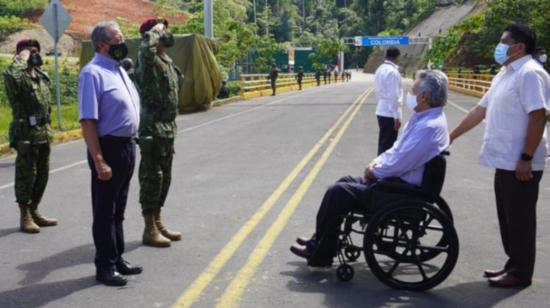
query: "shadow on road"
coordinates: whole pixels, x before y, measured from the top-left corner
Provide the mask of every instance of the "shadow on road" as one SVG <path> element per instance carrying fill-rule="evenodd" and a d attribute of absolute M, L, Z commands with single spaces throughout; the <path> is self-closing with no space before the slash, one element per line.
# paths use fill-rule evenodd
<path fill-rule="evenodd" d="M 86 244 L 59 253 L 35 262 L 18 265 L 17 270 L 26 271 L 25 277 L 17 284 L 25 286 L 34 284 L 40 282 L 49 275 L 53 271 L 83 264 L 90 264 L 92 268 L 93 259 L 95 254 L 95 248 L 93 244 Z M 125 253 L 129 252 L 141 246 L 140 240 L 126 243 Z"/>
<path fill-rule="evenodd" d="M 25 286 L 17 289 L 0 292 L 0 304 L 3 308 L 18 307 L 40 307 L 45 305 L 50 302 L 63 298 L 71 294 L 96 285 L 95 276 L 89 276 L 76 279 Z"/>
<path fill-rule="evenodd" d="M 521 291 L 516 289 L 497 289 L 489 287 L 486 281 L 473 281 L 445 287 L 441 287 L 425 292 L 417 292 L 398 290 L 387 287 L 377 280 L 375 276 L 370 273 L 366 264 L 357 263 L 354 265 L 356 276 L 351 282 L 340 282 L 335 275 L 335 268 L 319 271 L 309 269 L 304 262 L 289 262 L 288 264 L 297 267 L 295 271 L 284 272 L 280 274 L 294 278 L 287 283 L 287 287 L 291 292 L 312 293 L 321 293 L 325 295 L 325 306 L 332 307 L 390 307 L 402 305 L 416 307 L 460 307 L 490 307 Z"/>
<path fill-rule="evenodd" d="M 6 236 L 19 232 L 19 228 L 15 227 L 14 228 L 0 229 L 0 238 Z"/>

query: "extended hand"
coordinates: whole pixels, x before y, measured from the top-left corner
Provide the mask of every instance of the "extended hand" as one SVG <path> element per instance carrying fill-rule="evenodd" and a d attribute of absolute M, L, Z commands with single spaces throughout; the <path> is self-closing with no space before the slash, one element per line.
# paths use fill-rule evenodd
<path fill-rule="evenodd" d="M 516 178 L 520 181 L 525 181 L 523 182 L 529 181 L 533 178 L 532 169 L 532 163 L 529 161 L 520 160 L 517 165 L 515 173 Z"/>

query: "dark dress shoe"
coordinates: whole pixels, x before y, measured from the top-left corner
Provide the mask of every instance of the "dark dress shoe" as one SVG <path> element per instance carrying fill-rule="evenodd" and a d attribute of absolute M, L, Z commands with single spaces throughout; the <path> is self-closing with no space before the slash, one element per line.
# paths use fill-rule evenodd
<path fill-rule="evenodd" d="M 530 285 L 531 285 L 531 280 L 523 279 L 514 275 L 515 274 L 506 273 L 499 276 L 488 279 L 490 286 L 496 287 L 507 288 L 515 288 L 526 287 Z"/>
<path fill-rule="evenodd" d="M 295 244 L 290 247 L 290 251 L 296 255 L 303 258 L 307 259 L 311 256 L 312 252 L 307 249 L 309 248 L 305 247 L 303 247 Z"/>
<path fill-rule="evenodd" d="M 107 271 L 103 271 L 96 274 L 96 280 L 108 286 L 123 286 L 127 284 L 127 280 L 119 273 L 113 270 L 109 270 Z"/>
<path fill-rule="evenodd" d="M 316 242 L 316 238 L 315 234 L 310 237 L 311 238 L 304 237 L 300 237 L 296 238 L 296 243 L 303 246 L 307 246 L 312 242 Z"/>
<path fill-rule="evenodd" d="M 138 266 L 132 265 L 128 262 L 124 260 L 125 261 L 120 262 L 116 264 L 116 271 L 123 275 L 136 275 L 142 273 L 143 269 L 142 267 Z"/>
<path fill-rule="evenodd" d="M 484 275 L 482 275 L 486 278 L 490 278 L 497 277 L 506 273 L 506 271 L 505 269 L 495 270 L 488 269 L 484 271 Z"/>

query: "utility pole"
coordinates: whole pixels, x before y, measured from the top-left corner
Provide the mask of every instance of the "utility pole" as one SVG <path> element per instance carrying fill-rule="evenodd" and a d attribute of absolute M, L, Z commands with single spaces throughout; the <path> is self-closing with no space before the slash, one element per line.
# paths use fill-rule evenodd
<path fill-rule="evenodd" d="M 204 35 L 209 38 L 214 38 L 213 27 L 213 0 L 204 0 Z"/>
<path fill-rule="evenodd" d="M 269 13 L 268 0 L 265 0 L 264 12 L 265 14 L 265 20 L 266 26 L 265 24 L 266 32 L 266 36 L 269 37 Z"/>
<path fill-rule="evenodd" d="M 254 8 L 253 7 L 254 13 L 254 22 L 257 27 L 257 13 L 256 4 L 256 0 L 253 0 L 253 4 Z"/>

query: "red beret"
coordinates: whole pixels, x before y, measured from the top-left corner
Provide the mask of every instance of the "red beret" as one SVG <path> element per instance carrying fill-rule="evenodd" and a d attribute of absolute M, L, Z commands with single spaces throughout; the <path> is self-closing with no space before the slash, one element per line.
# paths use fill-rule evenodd
<path fill-rule="evenodd" d="M 150 30 L 159 23 L 161 22 L 164 23 L 165 26 L 168 27 L 168 21 L 165 19 L 160 20 L 151 18 L 142 23 L 140 27 L 140 33 L 143 34 L 148 31 Z"/>
<path fill-rule="evenodd" d="M 40 43 L 37 40 L 31 39 L 23 39 L 19 41 L 16 46 L 16 52 L 18 53 L 24 49 L 27 48 L 32 47 L 36 47 L 40 53 L 41 49 Z"/>

